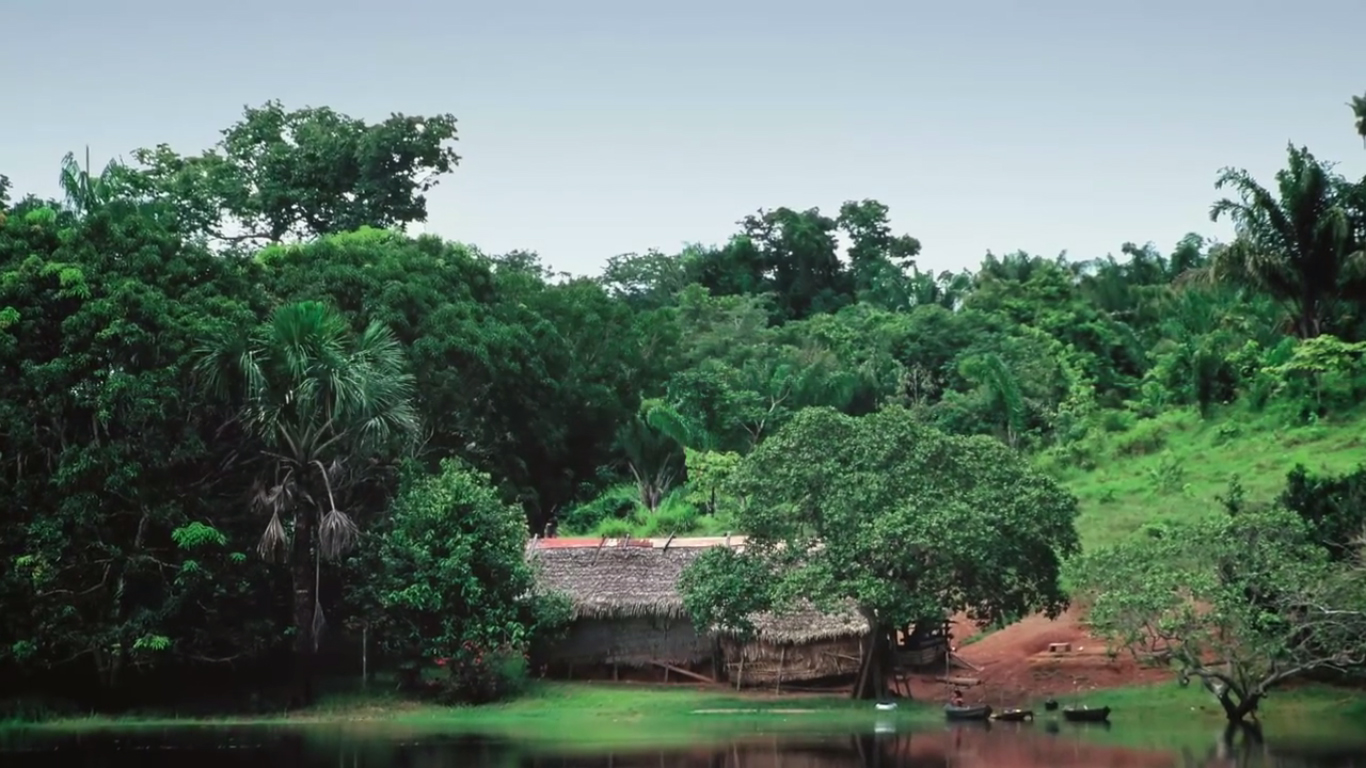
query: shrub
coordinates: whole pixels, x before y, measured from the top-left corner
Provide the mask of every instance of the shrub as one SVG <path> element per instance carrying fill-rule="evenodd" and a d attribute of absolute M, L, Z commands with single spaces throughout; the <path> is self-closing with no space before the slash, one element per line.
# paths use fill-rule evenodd
<path fill-rule="evenodd" d="M 485 650 L 467 641 L 456 655 L 446 660 L 447 676 L 440 681 L 435 695 L 438 702 L 449 705 L 465 704 L 476 705 L 495 702 L 514 696 L 524 690 L 528 680 L 528 660 L 525 652 L 507 645 Z"/>
<path fill-rule="evenodd" d="M 429 669 L 433 658 L 446 659 L 447 673 L 438 685 L 442 698 L 474 702 L 508 693 L 508 659 L 522 654 L 542 622 L 533 573 L 525 557 L 527 534 L 522 510 L 501 500 L 488 477 L 457 460 L 447 460 L 438 474 L 409 479 L 397 498 L 387 524 L 355 562 L 363 575 L 352 587 L 353 603 L 360 608 L 382 652 L 401 664 L 401 676 L 407 685 L 419 685 L 422 669 Z"/>
<path fill-rule="evenodd" d="M 559 526 L 562 534 L 584 534 L 595 530 L 604 523 L 623 520 L 631 516 L 641 507 L 639 487 L 632 483 L 620 483 L 609 487 L 592 500 L 574 507 L 565 514 Z"/>

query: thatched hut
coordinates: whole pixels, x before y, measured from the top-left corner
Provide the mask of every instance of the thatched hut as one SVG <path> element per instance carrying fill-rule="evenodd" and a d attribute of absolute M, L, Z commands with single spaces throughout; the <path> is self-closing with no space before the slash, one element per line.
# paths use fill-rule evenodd
<path fill-rule="evenodd" d="M 549 662 L 554 672 L 578 677 L 609 672 L 615 678 L 625 670 L 654 669 L 651 677 L 692 672 L 710 677 L 724 669 L 729 678 L 741 686 L 773 686 L 851 675 L 858 671 L 862 638 L 868 634 L 868 624 L 852 607 L 826 614 L 807 605 L 780 615 L 766 614 L 755 617 L 756 637 L 747 642 L 697 631 L 684 610 L 678 581 L 683 571 L 705 549 L 715 546 L 744 547 L 743 537 L 642 540 L 534 540 L 528 550 L 543 588 L 570 597 L 574 617 L 566 636 L 551 648 Z"/>
<path fill-rule="evenodd" d="M 647 540 L 632 542 L 606 540 L 577 545 L 550 540 L 534 541 L 528 551 L 543 589 L 568 596 L 572 606 L 572 622 L 566 635 L 549 650 L 551 666 L 568 675 L 595 674 L 608 667 L 615 677 L 622 668 L 689 669 L 709 664 L 714 654 L 713 639 L 698 633 L 685 613 L 677 581 L 685 568 L 702 550 L 695 547 L 655 547 Z"/>
<path fill-rule="evenodd" d="M 721 641 L 729 677 L 739 686 L 780 686 L 837 679 L 856 674 L 859 669 L 864 638 L 869 634 L 869 624 L 851 605 L 831 612 L 822 612 L 809 605 L 803 605 L 779 614 L 761 614 L 754 619 L 755 636 L 746 642 L 728 636 Z"/>

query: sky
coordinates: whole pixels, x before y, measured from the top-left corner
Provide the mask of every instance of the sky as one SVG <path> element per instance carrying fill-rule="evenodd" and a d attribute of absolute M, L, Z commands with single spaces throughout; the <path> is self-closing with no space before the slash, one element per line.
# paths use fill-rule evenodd
<path fill-rule="evenodd" d="M 1241 166 L 1269 185 L 1292 140 L 1358 177 L 1366 172 L 1366 152 L 1345 102 L 1366 91 L 1361 55 L 1366 4 L 1358 0 L 1144 0 L 986 0 L 816 3 L 805 0 L 690 0 L 466 1 L 244 0 L 212 4 L 188 0 L 0 0 L 0 70 L 8 83 L 0 100 L 0 169 L 20 191 L 56 196 L 59 158 L 88 145 L 95 163 L 163 142 L 188 155 L 205 149 L 250 106 L 279 98 L 287 107 L 324 106 L 370 121 L 401 114 L 453 113 L 459 120 L 461 165 L 430 194 L 427 231 L 495 253 L 533 249 L 555 270 L 592 275 L 613 254 L 725 242 L 746 214 L 782 206 L 835 212 L 845 200 L 874 198 L 890 206 L 893 228 L 922 240 L 921 268 L 954 270 L 977 265 L 988 250 L 1090 258 L 1118 252 L 1123 242 L 1153 242 L 1165 252 L 1187 231 L 1228 239 L 1231 230 L 1207 217 L 1220 167 Z"/>

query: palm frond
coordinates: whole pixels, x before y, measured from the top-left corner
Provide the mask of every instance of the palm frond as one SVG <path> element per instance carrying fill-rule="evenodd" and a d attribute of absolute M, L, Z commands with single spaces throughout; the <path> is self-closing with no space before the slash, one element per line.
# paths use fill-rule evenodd
<path fill-rule="evenodd" d="M 1276 173 L 1276 195 L 1241 169 L 1224 169 L 1219 176 L 1215 188 L 1234 188 L 1238 199 L 1220 199 L 1211 208 L 1212 221 L 1227 217 L 1235 226 L 1235 241 L 1210 253 L 1207 277 L 1222 283 L 1242 285 L 1257 289 L 1288 308 L 1299 334 L 1310 336 L 1319 333 L 1327 310 L 1352 292 L 1347 271 L 1353 254 L 1358 251 L 1362 221 L 1354 212 L 1361 188 L 1334 173 L 1332 164 L 1317 160 L 1306 148 L 1289 145 L 1287 166 Z"/>
<path fill-rule="evenodd" d="M 1365 144 L 1366 142 L 1366 97 L 1358 96 L 1353 96 L 1348 105 L 1352 110 L 1355 118 L 1355 127 L 1359 135 L 1361 135 Z"/>
<path fill-rule="evenodd" d="M 709 450 L 715 441 L 704 426 L 689 418 L 661 400 L 648 400 L 643 402 L 640 410 L 647 424 L 685 447 L 701 450 Z"/>
<path fill-rule="evenodd" d="M 281 521 L 282 514 L 318 514 L 318 556 L 335 560 L 354 546 L 359 533 L 355 521 L 339 508 L 337 490 L 360 481 L 371 458 L 392 458 L 409 450 L 420 434 L 420 419 L 413 403 L 415 381 L 406 369 L 406 353 L 392 332 L 375 322 L 353 335 L 347 320 L 336 308 L 319 302 L 299 302 L 282 305 L 253 333 L 224 336 L 206 343 L 198 351 L 195 372 L 203 387 L 241 400 L 239 420 L 262 444 L 259 455 L 273 464 L 276 476 L 271 484 L 259 483 L 253 494 L 253 505 L 272 514 L 257 551 L 269 561 L 287 558 L 289 538 Z M 361 466 L 362 471 L 352 472 L 351 465 Z"/>
<path fill-rule="evenodd" d="M 277 563 L 284 562 L 288 559 L 289 543 L 288 537 L 280 520 L 278 512 L 273 512 L 266 528 L 258 544 L 257 550 L 260 557 L 267 562 Z"/>
<path fill-rule="evenodd" d="M 358 527 L 350 517 L 336 508 L 332 508 L 323 517 L 319 526 L 319 552 L 325 559 L 336 560 L 352 549 L 358 540 L 359 532 Z"/>

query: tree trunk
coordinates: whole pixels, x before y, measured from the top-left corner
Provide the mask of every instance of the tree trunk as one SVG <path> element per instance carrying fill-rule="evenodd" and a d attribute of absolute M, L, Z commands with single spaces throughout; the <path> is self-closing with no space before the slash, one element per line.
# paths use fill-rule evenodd
<path fill-rule="evenodd" d="M 1250 715 L 1255 722 L 1258 707 L 1262 694 L 1254 693 L 1238 697 L 1238 701 L 1234 701 L 1233 691 L 1226 687 L 1217 697 L 1223 709 L 1230 724 L 1243 724 Z"/>
<path fill-rule="evenodd" d="M 1309 339 L 1318 336 L 1320 331 L 1320 326 L 1318 319 L 1319 302 L 1318 297 L 1312 290 L 1307 290 L 1301 300 L 1301 314 L 1298 322 L 1301 339 Z"/>
<path fill-rule="evenodd" d="M 860 671 L 851 694 L 852 698 L 862 700 L 876 699 L 883 700 L 887 695 L 887 677 L 891 670 L 890 657 L 889 631 L 884 627 L 876 624 L 869 637 L 869 642 L 865 645 L 860 665 Z"/>
<path fill-rule="evenodd" d="M 292 555 L 290 564 L 293 595 L 293 620 L 295 632 L 293 662 L 293 691 L 292 700 L 300 706 L 311 704 L 313 699 L 313 667 L 315 640 L 312 629 L 317 596 L 315 590 L 315 572 L 312 554 L 313 520 L 309 510 L 301 510 L 296 513 Z"/>

